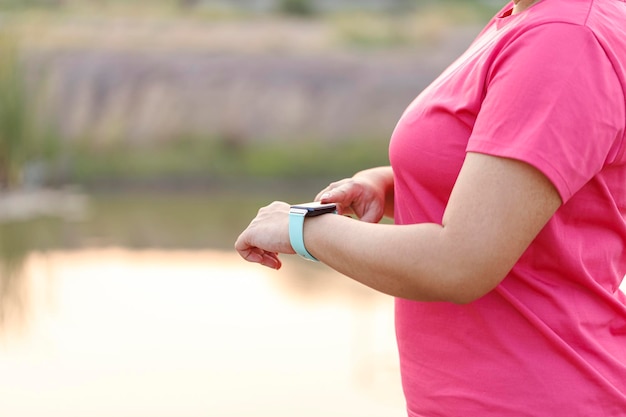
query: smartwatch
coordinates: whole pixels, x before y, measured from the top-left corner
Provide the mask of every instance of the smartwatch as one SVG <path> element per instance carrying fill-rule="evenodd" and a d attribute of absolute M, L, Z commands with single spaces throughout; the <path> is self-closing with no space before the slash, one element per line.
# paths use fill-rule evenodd
<path fill-rule="evenodd" d="M 331 213 L 336 213 L 336 205 L 333 203 L 322 204 L 318 202 L 313 202 L 311 203 L 298 204 L 290 207 L 289 218 L 289 236 L 291 245 L 295 252 L 306 259 L 313 261 L 318 261 L 315 257 L 308 252 L 304 244 L 303 231 L 304 221 L 306 217 L 311 217 Z"/>

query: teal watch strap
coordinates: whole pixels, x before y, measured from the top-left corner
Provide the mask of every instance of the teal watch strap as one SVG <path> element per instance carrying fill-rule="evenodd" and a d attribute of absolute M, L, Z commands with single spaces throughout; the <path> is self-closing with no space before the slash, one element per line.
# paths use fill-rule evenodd
<path fill-rule="evenodd" d="M 291 245 L 295 252 L 306 259 L 313 261 L 318 261 L 315 257 L 308 252 L 304 244 L 303 231 L 304 222 L 307 212 L 306 210 L 291 208 L 289 215 L 289 236 Z"/>

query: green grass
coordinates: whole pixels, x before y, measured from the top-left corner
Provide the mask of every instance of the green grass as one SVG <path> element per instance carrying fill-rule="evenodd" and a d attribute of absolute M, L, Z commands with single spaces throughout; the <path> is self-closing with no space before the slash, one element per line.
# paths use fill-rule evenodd
<path fill-rule="evenodd" d="M 443 0 L 411 0 L 391 2 L 386 10 L 378 11 L 351 5 L 332 12 L 317 12 L 311 0 L 277 0 L 276 8 L 266 13 L 256 13 L 244 7 L 220 7 L 209 2 L 198 2 L 179 0 L 64 0 L 0 0 L 0 9 L 9 17 L 28 26 L 33 24 L 44 27 L 61 21 L 79 18 L 97 19 L 103 21 L 120 17 L 140 20 L 155 19 L 171 22 L 201 21 L 208 23 L 221 20 L 241 21 L 272 16 L 295 17 L 329 27 L 339 41 L 339 46 L 352 46 L 386 47 L 421 41 L 429 32 L 442 30 L 452 25 L 467 24 L 483 24 L 496 10 L 499 6 L 481 1 Z"/>
<path fill-rule="evenodd" d="M 24 69 L 18 31 L 11 23 L 5 23 L 0 29 L 0 189 L 16 187 L 20 185 L 22 170 L 27 163 L 53 157 L 60 148 L 60 143 L 52 133 L 52 129 L 35 123 L 32 110 L 33 102 L 36 98 L 28 97 L 26 83 L 24 79 Z"/>
<path fill-rule="evenodd" d="M 3 29 L 0 33 L 0 188 L 11 186 L 18 180 L 19 168 L 25 159 L 26 142 L 26 102 L 23 83 L 20 75 L 21 71 L 17 43 L 10 29 Z"/>
<path fill-rule="evenodd" d="M 356 171 L 373 166 L 388 164 L 387 152 L 388 140 L 346 140 L 334 143 L 329 143 L 312 140 L 294 143 L 289 141 L 254 143 L 232 147 L 218 140 L 198 140 L 177 141 L 164 145 L 140 148 L 119 145 L 102 148 L 77 147 L 69 151 L 69 165 L 67 182 L 88 186 L 108 181 L 127 182 L 207 178 L 215 181 L 252 178 L 273 180 L 286 178 L 299 179 L 310 177 L 340 177 L 352 175 Z"/>
<path fill-rule="evenodd" d="M 448 0 L 439 0 L 435 2 L 429 1 L 418 2 L 416 6 L 407 9 L 400 13 L 384 13 L 361 10 L 353 11 L 339 12 L 325 17 L 335 34 L 341 46 L 372 49 L 389 48 L 400 46 L 412 46 L 426 44 L 440 36 L 452 27 L 462 25 L 483 25 L 496 12 L 497 8 L 480 2 Z"/>

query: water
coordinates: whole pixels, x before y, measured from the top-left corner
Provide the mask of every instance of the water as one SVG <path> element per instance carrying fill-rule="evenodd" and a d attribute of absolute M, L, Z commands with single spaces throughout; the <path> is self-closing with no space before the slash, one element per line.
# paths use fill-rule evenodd
<path fill-rule="evenodd" d="M 96 199 L 89 218 L 77 224 L 35 225 L 22 224 L 32 240 L 24 242 L 10 293 L 6 295 L 0 341 L 0 416 L 21 417 L 126 416 L 131 417 L 186 416 L 252 417 L 309 416 L 405 416 L 394 338 L 392 301 L 319 265 L 286 256 L 283 269 L 277 272 L 244 262 L 230 248 L 200 249 L 197 236 L 192 234 L 186 244 L 183 231 L 174 236 L 161 236 L 152 229 L 172 234 L 175 227 L 159 216 L 173 216 L 172 207 L 149 200 L 151 222 L 139 224 L 132 198 L 125 202 L 107 197 L 105 203 Z M 217 212 L 216 204 L 204 206 L 195 196 L 191 201 L 179 196 L 173 200 L 189 214 L 189 206 L 212 207 L 204 214 Z M 237 231 L 231 230 L 220 239 L 231 245 Z M 53 234 L 60 241 L 55 247 L 41 237 Z M 112 231 L 103 226 L 117 218 L 118 228 Z M 122 212 L 126 212 L 128 235 L 121 234 L 125 222 Z M 128 239 L 142 233 L 141 239 Z"/>
<path fill-rule="evenodd" d="M 240 261 L 235 254 L 217 251 L 131 251 L 124 248 L 31 254 L 24 263 L 27 276 L 26 328 L 16 332 L 5 331 L 0 351 L 0 415 L 25 417 L 54 416 L 256 416 L 403 416 L 393 332 L 391 300 L 362 288 L 323 269 L 300 265 L 304 260 L 289 259 L 283 270 L 277 273 Z"/>

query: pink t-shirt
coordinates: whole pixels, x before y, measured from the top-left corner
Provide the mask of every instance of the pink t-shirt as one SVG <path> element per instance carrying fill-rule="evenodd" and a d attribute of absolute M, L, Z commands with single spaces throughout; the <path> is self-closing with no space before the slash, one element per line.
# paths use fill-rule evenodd
<path fill-rule="evenodd" d="M 403 383 L 410 417 L 626 416 L 626 296 L 618 289 L 626 271 L 626 158 L 624 150 L 626 117 L 626 3 L 622 0 L 542 0 L 520 14 L 510 15 L 511 3 L 492 20 L 469 49 L 408 107 L 394 131 L 390 146 L 390 159 L 395 173 L 396 223 L 441 222 L 446 204 L 467 151 L 523 160 L 543 172 L 556 187 L 564 203 L 498 287 L 474 303 L 463 305 L 396 300 L 396 327 Z"/>

